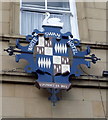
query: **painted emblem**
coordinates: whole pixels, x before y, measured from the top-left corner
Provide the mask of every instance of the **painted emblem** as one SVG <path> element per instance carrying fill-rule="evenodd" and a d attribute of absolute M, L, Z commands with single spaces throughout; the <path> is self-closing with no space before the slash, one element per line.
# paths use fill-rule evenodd
<path fill-rule="evenodd" d="M 13 55 L 13 52 L 18 52 L 22 54 L 16 54 L 16 62 L 19 62 L 20 59 L 24 59 L 28 61 L 29 64 L 24 68 L 27 73 L 33 73 L 37 74 L 38 78 L 35 82 L 36 87 L 41 88 L 46 88 L 51 94 L 52 95 L 48 98 L 54 103 L 59 99 L 56 94 L 62 90 L 67 90 L 71 88 L 71 83 L 69 80 L 72 75 L 76 76 L 80 76 L 82 72 L 80 71 L 82 70 L 78 69 L 78 65 L 83 64 L 85 64 L 89 69 L 90 67 L 90 62 L 96 63 L 97 60 L 99 60 L 94 54 L 90 55 L 90 49 L 89 45 L 85 51 L 79 51 L 76 47 L 80 45 L 80 41 L 76 39 L 73 39 L 72 33 L 68 32 L 64 34 L 59 31 L 63 28 L 63 23 L 57 18 L 49 18 L 50 14 L 48 12 L 47 15 L 43 22 L 43 26 L 44 30 L 43 32 L 39 31 L 36 28 L 32 33 L 32 35 L 28 35 L 26 36 L 26 40 L 29 44 L 26 46 L 21 46 L 20 43 L 20 39 L 16 40 L 16 47 L 20 50 L 15 50 L 11 47 L 5 50 L 10 54 L 8 55 Z"/>

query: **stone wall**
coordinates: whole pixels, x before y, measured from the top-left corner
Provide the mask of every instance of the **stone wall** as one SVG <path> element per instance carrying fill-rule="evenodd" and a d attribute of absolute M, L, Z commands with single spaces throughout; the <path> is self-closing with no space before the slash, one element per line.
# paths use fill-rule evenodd
<path fill-rule="evenodd" d="M 78 2 L 77 4 L 77 8 L 78 18 L 79 28 L 80 36 L 81 40 L 93 42 L 106 42 L 106 34 L 107 32 L 106 27 L 107 19 L 108 19 L 106 15 L 107 10 L 106 5 L 106 3 L 104 2 L 84 2 L 86 3 L 80 2 L 82 3 Z"/>
<path fill-rule="evenodd" d="M 9 34 L 10 32 L 10 3 L 6 2 L 7 3 L 0 3 L 0 14 L 1 18 L 0 21 L 0 25 L 2 29 L 0 29 L 0 35 L 2 33 Z"/>
<path fill-rule="evenodd" d="M 8 48 L 9 45 L 15 45 L 15 39 L 19 38 L 24 39 L 24 37 L 19 36 L 19 3 L 10 2 L 8 3 L 2 3 L 2 7 L 0 7 L 0 16 L 2 16 L 2 20 L 0 22 L 0 26 L 2 26 L 2 31 L 0 31 L 1 35 L 0 40 L 1 45 L 0 49 L 2 52 L 0 55 L 1 60 L 2 58 L 2 72 L 0 72 L 1 77 L 0 79 L 4 82 L 0 85 L 2 89 L 2 94 L 0 94 L 0 101 L 2 101 L 2 105 L 0 103 L 0 107 L 2 106 L 2 110 L 0 110 L 0 116 L 4 117 L 31 118 L 104 118 L 106 113 L 106 97 L 107 79 L 103 77 L 98 78 L 86 77 L 81 77 L 76 80 L 72 80 L 72 84 L 78 86 L 74 87 L 69 91 L 62 91 L 60 95 L 61 100 L 57 102 L 56 106 L 53 107 L 51 103 L 48 99 L 49 93 L 43 89 L 39 90 L 32 85 L 36 77 L 33 77 L 28 74 L 24 73 L 23 68 L 27 63 L 23 60 L 17 64 L 15 61 L 15 56 L 8 56 L 3 50 L 4 48 Z M 92 74 L 102 76 L 102 71 L 106 69 L 106 65 L 108 62 L 106 58 L 106 50 L 108 47 L 106 41 L 106 36 L 107 32 L 106 27 L 106 23 L 107 19 L 106 14 L 107 9 L 106 8 L 106 3 L 88 2 L 84 3 L 82 2 L 78 2 L 77 5 L 78 20 L 80 37 L 83 48 L 85 45 L 89 45 L 92 47 L 91 52 L 95 54 L 102 59 L 96 65 L 92 65 L 90 70 L 84 66 L 81 66 L 87 74 Z"/>
<path fill-rule="evenodd" d="M 3 109 L 2 113 L 3 117 L 9 117 L 13 118 L 14 117 L 21 118 L 25 117 L 23 118 L 104 118 L 105 115 L 104 114 L 103 104 L 104 102 L 104 109 L 106 105 L 106 98 L 105 100 L 106 94 L 106 90 L 101 90 L 103 100 L 103 103 L 102 104 L 100 93 L 101 92 L 97 89 L 93 89 L 85 88 L 87 89 L 81 88 L 72 88 L 70 91 L 66 92 L 63 91 L 61 94 L 61 98 L 63 98 L 58 102 L 57 102 L 56 106 L 52 106 L 51 102 L 47 100 L 48 94 L 46 90 L 39 90 L 33 86 L 23 85 L 5 84 L 2 85 L 3 89 L 2 106 L 3 104 L 2 111 Z"/>
<path fill-rule="evenodd" d="M 0 21 L 0 25 L 2 29 L 0 29 L 0 34 L 6 34 L 15 35 L 19 35 L 20 27 L 19 22 L 20 24 L 20 16 L 19 18 L 20 14 L 20 11 L 19 13 L 20 9 L 20 3 L 18 2 L 7 2 L 3 1 L 5 2 L 0 2 L 0 14 L 1 18 Z"/>
<path fill-rule="evenodd" d="M 107 10 L 106 3 L 104 2 L 78 2 L 77 4 L 77 8 L 78 20 L 79 28 L 80 38 L 82 42 L 84 41 L 99 44 L 97 43 L 102 44 L 108 44 L 108 42 L 106 38 L 106 34 L 108 33 L 108 29 L 107 31 L 106 27 L 108 20 L 108 16 L 106 14 Z M 95 73 L 97 75 L 101 75 L 103 70 L 106 70 L 106 64 L 108 63 L 106 54 L 106 50 L 102 50 L 98 49 L 98 50 L 95 49 L 91 51 L 101 58 L 101 61 L 98 62 L 97 65 L 93 65 L 93 70 L 88 71 L 90 74 Z M 101 71 L 97 71 L 97 69 L 99 70 Z"/>

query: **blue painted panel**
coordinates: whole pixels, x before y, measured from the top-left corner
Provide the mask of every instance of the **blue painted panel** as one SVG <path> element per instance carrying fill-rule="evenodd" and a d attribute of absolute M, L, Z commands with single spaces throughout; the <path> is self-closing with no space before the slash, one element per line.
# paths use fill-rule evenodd
<path fill-rule="evenodd" d="M 53 72 L 53 63 L 52 65 L 53 61 L 52 62 L 53 57 L 52 56 L 44 55 L 37 54 L 36 57 L 36 70 L 38 70 L 38 69 L 44 72 L 47 72 L 51 74 L 52 76 Z"/>

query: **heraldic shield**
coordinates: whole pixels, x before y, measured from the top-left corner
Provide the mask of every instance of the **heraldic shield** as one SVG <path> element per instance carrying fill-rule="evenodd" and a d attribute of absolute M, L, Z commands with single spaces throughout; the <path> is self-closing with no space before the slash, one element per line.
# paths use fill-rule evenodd
<path fill-rule="evenodd" d="M 47 15 L 43 22 L 43 27 L 44 31 L 42 32 L 36 29 L 32 32 L 32 35 L 27 35 L 26 38 L 26 42 L 29 44 L 26 46 L 22 46 L 20 45 L 20 41 L 18 38 L 16 41 L 16 48 L 13 48 L 11 45 L 8 49 L 4 49 L 10 54 L 8 55 L 13 55 L 14 52 L 21 53 L 15 55 L 16 57 L 16 62 L 19 62 L 20 59 L 24 59 L 28 61 L 29 64 L 24 68 L 25 72 L 29 73 L 33 73 L 37 75 L 37 79 L 35 82 L 35 86 L 38 88 L 46 88 L 51 94 L 52 95 L 48 98 L 54 103 L 59 99 L 56 94 L 61 90 L 68 90 L 71 88 L 71 84 L 70 79 L 72 75 L 76 76 L 76 77 L 81 75 L 82 73 L 80 69 L 77 67 L 81 64 L 85 64 L 89 69 L 90 67 L 90 62 L 94 63 L 98 60 L 100 60 L 94 54 L 90 55 L 90 49 L 89 45 L 85 51 L 80 51 L 76 46 L 80 47 L 80 41 L 76 39 L 75 40 L 70 32 L 65 33 L 61 33 L 61 30 L 64 24 L 60 22 L 60 19 L 56 18 L 52 18 L 48 19 L 50 14 L 48 12 Z"/>
<path fill-rule="evenodd" d="M 37 81 L 39 84 L 39 86 L 43 87 L 65 89 L 69 89 L 70 85 L 71 85 L 68 79 L 71 69 L 71 60 L 69 56 L 69 48 L 67 44 L 68 40 L 68 37 L 65 36 L 65 37 L 61 39 L 62 34 L 60 32 L 61 28 L 57 27 L 42 27 L 45 29 L 45 33 L 38 36 L 38 44 L 35 48 L 36 54 L 36 70 L 38 74 L 40 74 Z M 44 77 L 43 75 L 42 73 L 44 73 Z"/>

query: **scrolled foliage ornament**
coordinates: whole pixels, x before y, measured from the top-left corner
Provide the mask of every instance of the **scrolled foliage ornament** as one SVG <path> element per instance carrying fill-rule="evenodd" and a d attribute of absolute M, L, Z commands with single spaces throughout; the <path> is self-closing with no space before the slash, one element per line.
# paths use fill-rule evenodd
<path fill-rule="evenodd" d="M 20 59 L 24 59 L 28 61 L 29 64 L 24 68 L 25 72 L 30 73 L 34 73 L 38 75 L 38 79 L 35 82 L 36 87 L 39 88 L 46 88 L 52 94 L 49 98 L 54 105 L 59 99 L 56 94 L 60 92 L 60 90 L 67 90 L 71 88 L 71 83 L 68 79 L 73 75 L 77 77 L 81 75 L 82 71 L 77 67 L 81 64 L 85 64 L 88 68 L 90 68 L 90 64 L 91 62 L 96 63 L 97 60 L 99 60 L 94 54 L 90 55 L 90 49 L 89 45 L 85 51 L 79 51 L 76 47 L 80 45 L 80 41 L 76 39 L 73 39 L 72 33 L 68 32 L 64 34 L 59 31 L 62 29 L 62 25 L 60 21 L 61 20 L 55 19 L 53 18 L 53 22 L 49 23 L 48 19 L 49 15 L 50 14 L 48 14 L 44 21 L 42 26 L 44 30 L 43 32 L 39 31 L 36 28 L 32 33 L 32 35 L 28 35 L 26 36 L 26 40 L 29 44 L 26 46 L 22 46 L 20 45 L 20 41 L 18 38 L 16 41 L 16 48 L 20 50 L 15 50 L 14 48 L 10 47 L 9 48 L 5 50 L 10 54 L 8 55 L 13 55 L 14 52 L 20 53 L 22 54 L 16 54 L 16 62 L 19 62 Z"/>

